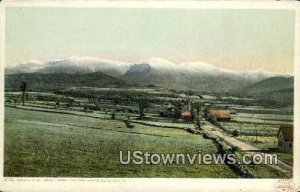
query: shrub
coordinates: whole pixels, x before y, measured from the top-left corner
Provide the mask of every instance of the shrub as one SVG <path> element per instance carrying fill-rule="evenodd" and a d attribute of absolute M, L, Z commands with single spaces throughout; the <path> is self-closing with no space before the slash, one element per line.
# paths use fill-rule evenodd
<path fill-rule="evenodd" d="M 131 124 L 129 120 L 124 120 L 124 122 L 127 128 L 133 129 L 132 128 L 135 126 Z"/>
<path fill-rule="evenodd" d="M 231 153 L 235 153 L 240 149 L 238 147 L 234 146 L 231 148 Z"/>
<path fill-rule="evenodd" d="M 234 137 L 237 137 L 239 134 L 237 130 L 235 129 L 232 134 L 233 134 Z"/>

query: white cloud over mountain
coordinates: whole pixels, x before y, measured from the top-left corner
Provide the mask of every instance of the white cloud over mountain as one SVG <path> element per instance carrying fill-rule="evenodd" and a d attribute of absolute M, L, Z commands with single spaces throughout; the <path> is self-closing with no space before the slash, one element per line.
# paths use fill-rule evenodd
<path fill-rule="evenodd" d="M 42 73 L 67 73 L 71 74 L 78 73 L 85 73 L 102 72 L 114 76 L 121 76 L 125 74 L 130 71 L 141 72 L 142 69 L 146 67 L 149 70 L 155 70 L 156 72 L 167 73 L 183 73 L 200 74 L 215 76 L 223 75 L 228 76 L 237 76 L 242 77 L 246 79 L 253 80 L 261 80 L 273 76 L 279 75 L 283 76 L 282 74 L 278 74 L 262 71 L 246 71 L 246 72 L 222 68 L 219 68 L 213 65 L 203 62 L 186 62 L 178 64 L 172 62 L 168 60 L 161 58 L 152 58 L 145 60 L 139 61 L 135 63 L 129 63 L 118 61 L 104 59 L 91 57 L 85 57 L 73 56 L 66 59 L 61 59 L 44 62 L 32 61 L 25 63 L 20 64 L 16 66 L 6 69 L 6 74 L 25 73 L 31 73 L 35 72 Z M 137 70 L 137 65 L 139 67 Z"/>

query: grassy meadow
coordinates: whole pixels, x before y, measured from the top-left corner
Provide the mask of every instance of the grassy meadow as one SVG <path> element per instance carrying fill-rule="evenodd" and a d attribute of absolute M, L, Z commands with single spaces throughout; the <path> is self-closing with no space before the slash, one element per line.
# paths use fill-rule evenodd
<path fill-rule="evenodd" d="M 4 176 L 11 176 L 40 177 L 190 177 L 195 178 L 202 177 L 225 178 L 234 178 L 238 177 L 234 172 L 225 165 L 153 165 L 120 165 L 119 160 L 119 150 L 133 150 L 150 151 L 153 153 L 196 153 L 199 151 L 206 153 L 216 153 L 217 149 L 211 140 L 204 139 L 202 136 L 189 134 L 185 130 L 162 128 L 137 124 L 133 130 L 128 129 L 123 122 L 83 117 L 72 115 L 51 113 L 17 109 L 5 107 L 5 163 Z"/>
<path fill-rule="evenodd" d="M 45 177 L 167 177 L 212 178 L 236 178 L 242 176 L 227 165 L 182 164 L 162 165 L 135 165 L 131 164 L 121 165 L 119 161 L 119 151 L 148 151 L 152 153 L 186 153 L 193 154 L 197 152 L 215 154 L 219 152 L 217 146 L 211 139 L 204 139 L 202 135 L 188 133 L 185 129 L 195 129 L 195 121 L 159 115 L 161 111 L 168 110 L 170 106 L 187 111 L 189 103 L 202 103 L 209 102 L 211 107 L 229 109 L 235 112 L 229 122 L 219 122 L 219 126 L 229 134 L 237 132 L 237 139 L 267 152 L 276 153 L 281 161 L 293 166 L 293 154 L 284 153 L 277 151 L 277 133 L 281 125 L 293 124 L 293 110 L 289 107 L 265 107 L 254 105 L 244 104 L 253 100 L 248 98 L 226 97 L 221 97 L 213 95 L 202 95 L 191 92 L 188 100 L 186 95 L 179 91 L 161 88 L 130 89 L 108 88 L 71 88 L 52 93 L 48 92 L 27 92 L 26 97 L 26 105 L 22 106 L 21 100 L 22 92 L 6 92 L 5 123 L 5 158 L 4 176 Z M 266 165 L 248 165 L 247 169 L 256 178 L 287 178 L 287 175 Z M 128 119 L 133 128 L 129 129 L 124 120 Z M 142 119 L 140 109 L 141 105 L 145 105 Z M 204 117 L 201 121 L 205 121 Z"/>

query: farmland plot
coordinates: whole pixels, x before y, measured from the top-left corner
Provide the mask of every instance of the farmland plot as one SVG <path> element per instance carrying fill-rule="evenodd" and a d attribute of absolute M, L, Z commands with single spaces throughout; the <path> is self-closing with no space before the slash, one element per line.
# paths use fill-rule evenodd
<path fill-rule="evenodd" d="M 193 135 L 181 130 L 156 128 L 138 124 L 134 124 L 135 127 L 131 130 L 125 127 L 124 123 L 118 121 L 94 119 L 73 115 L 31 111 L 24 112 L 23 110 L 6 107 L 5 120 L 5 163 L 4 176 L 28 176 L 35 177 L 39 176 L 58 177 L 157 177 L 224 177 L 228 178 L 237 177 L 234 172 L 225 165 L 197 165 L 199 164 L 171 165 L 120 165 L 118 156 L 120 150 L 139 150 L 144 151 L 148 150 L 157 153 L 197 153 L 199 150 L 205 153 L 216 153 L 217 149 L 211 140 L 206 140 L 198 135 Z"/>
<path fill-rule="evenodd" d="M 259 119 L 263 120 L 267 120 L 282 121 L 289 122 L 293 121 L 293 117 L 292 115 L 280 114 L 259 114 L 243 113 L 238 113 L 237 115 L 233 115 L 234 119 L 236 117 L 246 118 Z"/>
<path fill-rule="evenodd" d="M 259 124 L 241 123 L 237 123 L 233 122 L 235 123 L 221 123 L 222 127 L 231 132 L 232 132 L 235 130 L 236 130 L 242 135 L 257 135 L 255 134 L 262 135 L 266 135 L 273 136 L 277 134 L 279 127 L 278 125 Z"/>
<path fill-rule="evenodd" d="M 293 115 L 281 111 L 281 113 L 253 113 L 253 110 L 250 114 L 250 112 L 246 113 L 237 112 L 237 114 L 232 114 L 231 117 L 231 122 L 227 122 L 221 123 L 222 127 L 227 130 L 231 132 L 235 131 L 236 130 L 242 135 L 251 135 L 256 136 L 254 135 L 265 136 L 276 136 L 281 125 L 292 125 L 293 123 Z M 275 111 L 277 110 L 280 111 L 280 109 L 271 109 Z M 272 110 L 270 109 L 263 109 L 266 110 Z"/>

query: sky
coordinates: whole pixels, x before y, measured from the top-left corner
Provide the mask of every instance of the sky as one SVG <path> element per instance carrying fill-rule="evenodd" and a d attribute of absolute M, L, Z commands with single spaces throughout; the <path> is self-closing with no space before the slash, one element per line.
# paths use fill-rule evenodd
<path fill-rule="evenodd" d="M 122 8 L 29 8 L 23 8 L 11 7 L 6 9 L 6 33 L 5 46 L 6 66 L 8 67 L 33 60 L 44 61 L 67 58 L 73 56 L 84 56 L 131 62 L 135 62 L 154 57 L 160 57 L 176 63 L 200 61 L 220 67 L 244 71 L 253 70 L 262 70 L 281 73 L 293 74 L 295 23 L 294 10 L 262 10 L 186 9 Z"/>

